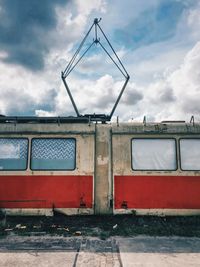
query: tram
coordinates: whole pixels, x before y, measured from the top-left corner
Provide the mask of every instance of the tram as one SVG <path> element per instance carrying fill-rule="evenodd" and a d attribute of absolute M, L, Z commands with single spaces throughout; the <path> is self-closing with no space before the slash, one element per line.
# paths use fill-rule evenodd
<path fill-rule="evenodd" d="M 62 118 L 0 117 L 0 208 L 5 209 L 7 214 L 35 215 L 52 215 L 55 211 L 67 214 L 111 214 L 156 215 L 196 215 L 200 213 L 200 123 L 172 122 L 150 123 L 94 123 L 69 117 Z"/>

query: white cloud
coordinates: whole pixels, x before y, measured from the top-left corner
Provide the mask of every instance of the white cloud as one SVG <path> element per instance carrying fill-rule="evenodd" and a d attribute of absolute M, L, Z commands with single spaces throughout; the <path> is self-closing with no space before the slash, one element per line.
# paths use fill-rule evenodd
<path fill-rule="evenodd" d="M 103 13 L 107 12 L 106 11 L 107 2 L 104 0 L 86 0 L 84 1 L 80 0 L 76 0 L 77 9 L 78 13 L 86 15 L 88 15 L 93 11 L 99 11 Z"/>
<path fill-rule="evenodd" d="M 43 109 L 38 109 L 40 110 L 35 110 L 35 115 L 41 117 L 46 117 L 57 116 L 57 114 L 55 112 L 42 110 Z"/>
<path fill-rule="evenodd" d="M 113 117 L 119 115 L 121 120 L 128 120 L 132 118 L 141 121 L 145 114 L 148 120 L 187 119 L 192 115 L 199 117 L 200 110 L 198 101 L 200 97 L 200 43 L 196 41 L 200 40 L 200 6 L 198 5 L 184 13 L 175 37 L 167 41 L 140 48 L 134 51 L 123 48 L 118 48 L 118 53 L 131 76 L 131 79 Z M 80 41 L 93 21 L 94 17 L 104 14 L 101 24 L 106 33 L 114 46 L 112 39 L 112 33 L 115 27 L 126 25 L 132 18 L 137 16 L 137 12 L 142 12 L 147 8 L 158 4 L 158 0 L 148 2 L 144 1 L 127 1 L 127 6 L 120 1 L 110 2 L 104 0 L 86 1 L 77 0 L 68 4 L 66 9 L 57 8 L 58 25 L 54 32 L 48 33 L 48 41 L 51 42 L 49 54 L 45 59 L 45 69 L 39 72 L 31 72 L 22 67 L 15 65 L 7 65 L 1 61 L 0 66 L 0 72 L 3 78 L 0 79 L 0 113 L 12 115 L 22 114 L 27 115 L 34 114 L 38 116 L 75 115 L 72 105 L 60 77 L 60 72 L 64 69 Z M 88 56 L 78 70 L 69 77 L 69 85 L 73 96 L 81 113 L 109 113 L 117 98 L 122 85 L 121 76 L 112 74 L 113 68 L 109 63 L 102 50 L 102 54 L 94 53 Z M 6 53 L 0 52 L 0 60 L 5 57 Z M 128 11 L 125 19 L 123 9 Z M 83 78 L 83 74 L 90 74 Z M 133 11 L 134 3 L 136 6 Z"/>
<path fill-rule="evenodd" d="M 169 79 L 171 83 L 177 98 L 179 101 L 180 108 L 183 114 L 192 113 L 196 114 L 194 115 L 199 115 L 200 111 L 200 104 L 199 106 L 198 101 L 200 98 L 200 42 L 198 42 L 188 54 L 187 54 L 181 67 L 170 76 Z"/>
<path fill-rule="evenodd" d="M 200 21 L 200 2 L 196 7 L 190 10 L 188 15 L 187 18 L 187 24 L 190 31 L 191 35 L 195 40 L 198 39 L 199 39 L 199 35 Z"/>
<path fill-rule="evenodd" d="M 121 82 L 115 82 L 111 75 L 106 74 L 95 81 L 87 80 L 71 80 L 70 83 L 70 87 L 76 103 L 80 110 L 84 113 L 107 113 L 112 110 L 111 109 L 112 104 L 113 105 L 118 93 L 121 86 Z"/>
<path fill-rule="evenodd" d="M 93 11 L 105 12 L 105 1 L 84 1 L 84 6 L 82 1 L 77 1 L 72 3 L 68 3 L 65 8 L 58 6 L 56 10 L 58 22 L 56 29 L 53 31 L 48 33 L 48 36 L 42 36 L 49 41 L 49 53 L 45 60 L 45 68 L 39 72 L 32 72 L 20 66 L 12 64 L 8 65 L 0 61 L 0 71 L 3 75 L 3 79 L 0 80 L 0 91 L 1 95 L 0 102 L 0 113 L 8 115 L 32 115 L 34 114 L 43 116 L 50 115 L 67 115 L 72 113 L 74 115 L 73 109 L 66 92 L 61 82 L 60 72 L 66 67 L 68 61 L 71 57 L 73 52 L 72 49 L 74 44 L 83 38 L 85 29 L 88 28 L 88 15 Z M 6 53 L 0 50 L 0 59 L 6 58 Z"/>
<path fill-rule="evenodd" d="M 146 115 L 154 120 L 159 121 L 169 119 L 180 119 L 189 120 L 190 116 L 194 114 L 198 120 L 200 117 L 200 107 L 199 103 L 200 95 L 200 42 L 198 42 L 187 54 L 184 59 L 182 65 L 174 71 L 151 83 L 147 86 L 139 88 L 143 93 L 145 97 L 138 104 L 140 111 L 141 116 L 138 117 L 138 114 L 136 114 L 136 118 Z M 127 116 L 126 120 L 131 118 Z"/>

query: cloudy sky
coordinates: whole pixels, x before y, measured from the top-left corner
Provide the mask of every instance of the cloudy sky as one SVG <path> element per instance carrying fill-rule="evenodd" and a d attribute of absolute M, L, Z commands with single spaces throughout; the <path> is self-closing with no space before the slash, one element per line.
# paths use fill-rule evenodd
<path fill-rule="evenodd" d="M 117 116 L 122 120 L 142 121 L 144 115 L 148 116 L 146 121 L 156 121 L 176 119 L 189 121 L 192 114 L 200 122 L 200 0 L 192 0 L 83 0 L 0 0 L 0 113 L 5 115 L 62 116 L 75 115 L 73 108 L 63 85 L 60 74 L 64 69 L 95 18 L 102 18 L 101 25 L 130 75 L 130 81 L 115 112 L 113 119 Z M 102 113 L 109 114 L 122 86 L 124 78 L 97 44 L 88 54 L 67 79 L 70 89 L 81 114 L 92 113 Z M 94 33 L 92 32 L 85 43 L 88 45 L 93 41 Z M 99 35 L 100 40 L 106 45 L 105 40 Z"/>

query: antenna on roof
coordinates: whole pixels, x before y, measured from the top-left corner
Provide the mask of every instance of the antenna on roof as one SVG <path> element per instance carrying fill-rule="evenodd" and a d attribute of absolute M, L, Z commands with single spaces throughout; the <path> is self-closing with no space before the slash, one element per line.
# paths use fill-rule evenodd
<path fill-rule="evenodd" d="M 110 121 L 114 113 L 123 93 L 125 89 L 130 78 L 130 77 L 118 56 L 107 37 L 99 24 L 100 20 L 102 19 L 95 18 L 93 23 L 91 27 L 89 29 L 87 33 L 81 42 L 78 48 L 69 62 L 65 69 L 61 74 L 61 77 L 68 94 L 73 106 L 76 113 L 77 117 L 85 117 L 90 118 L 91 121 L 99 121 L 103 122 Z M 68 85 L 66 81 L 66 79 L 87 53 L 92 47 L 95 44 L 99 44 L 100 46 L 107 55 L 118 69 L 125 79 L 125 81 L 122 87 L 118 97 L 109 115 L 103 114 L 89 114 L 81 115 L 76 105 Z M 94 28 L 95 36 L 92 43 L 88 46 L 86 50 L 77 58 L 85 42 L 93 28 Z M 99 36 L 98 38 L 98 34 L 99 30 L 101 32 L 107 43 L 111 49 L 113 53 L 113 55 L 112 56 L 101 42 Z"/>
<path fill-rule="evenodd" d="M 194 124 L 193 125 L 193 127 L 195 123 L 194 116 L 195 115 L 192 115 L 190 121 L 190 123 Z"/>

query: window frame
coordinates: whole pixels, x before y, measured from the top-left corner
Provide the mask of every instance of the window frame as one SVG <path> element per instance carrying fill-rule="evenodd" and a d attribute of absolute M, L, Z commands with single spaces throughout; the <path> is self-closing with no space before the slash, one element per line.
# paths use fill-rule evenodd
<path fill-rule="evenodd" d="M 0 137 L 0 141 L 1 139 L 5 139 L 10 140 L 8 139 L 27 140 L 28 142 L 27 141 L 27 146 L 26 161 L 26 165 L 24 169 L 0 169 L 0 172 L 5 171 L 26 171 L 28 168 L 29 158 L 29 138 L 25 137 Z"/>
<path fill-rule="evenodd" d="M 76 138 L 72 137 L 66 137 L 68 138 L 62 137 L 35 137 L 31 139 L 31 143 L 30 158 L 30 170 L 33 171 L 65 171 L 63 172 L 70 171 L 74 171 L 76 168 L 76 158 L 77 154 L 76 143 L 77 142 Z M 32 169 L 32 149 L 33 143 L 32 141 L 36 139 L 43 139 L 47 140 L 51 139 L 56 140 L 54 139 L 70 140 L 68 139 L 73 140 L 75 141 L 75 157 L 74 168 L 72 169 Z"/>
<path fill-rule="evenodd" d="M 180 142 L 182 139 L 189 140 L 200 140 L 200 138 L 196 137 L 192 138 L 193 137 L 181 137 L 181 139 L 180 137 L 178 141 L 179 145 L 179 151 L 180 165 L 180 170 L 184 172 L 191 171 L 191 172 L 195 172 L 196 170 L 196 172 L 200 171 L 200 167 L 198 170 L 191 169 L 187 170 L 189 169 L 182 169 L 182 165 L 181 162 L 182 164 L 181 155 L 181 146 Z"/>
<path fill-rule="evenodd" d="M 156 137 L 135 137 L 131 138 L 131 167 L 132 171 L 140 172 L 141 171 L 147 172 L 149 171 L 160 172 L 164 172 L 168 171 L 170 172 L 174 171 L 173 172 L 178 170 L 178 162 L 177 145 L 177 139 L 174 137 L 162 137 L 164 138 L 160 137 L 158 138 Z M 175 169 L 158 169 L 160 170 L 154 169 L 134 169 L 133 162 L 133 154 L 132 143 L 134 139 L 139 140 L 137 139 L 142 140 L 148 140 L 146 139 L 151 140 L 174 140 L 175 142 Z"/>

